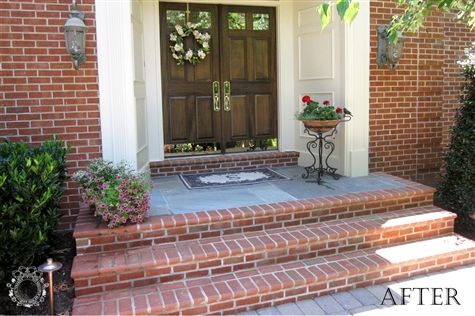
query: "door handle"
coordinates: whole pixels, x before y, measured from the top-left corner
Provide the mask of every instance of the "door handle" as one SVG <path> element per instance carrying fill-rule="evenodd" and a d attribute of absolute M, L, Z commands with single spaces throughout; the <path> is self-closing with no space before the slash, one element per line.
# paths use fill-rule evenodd
<path fill-rule="evenodd" d="M 213 109 L 215 112 L 220 111 L 220 85 L 218 81 L 214 81 L 212 84 L 213 96 Z"/>
<path fill-rule="evenodd" d="M 224 84 L 224 106 L 223 106 L 225 111 L 230 111 L 231 109 L 231 84 L 229 81 L 225 81 Z"/>

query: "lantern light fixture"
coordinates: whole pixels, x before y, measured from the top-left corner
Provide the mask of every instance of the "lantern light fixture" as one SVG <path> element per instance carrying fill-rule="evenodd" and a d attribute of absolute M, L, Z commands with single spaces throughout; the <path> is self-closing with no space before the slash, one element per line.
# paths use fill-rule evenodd
<path fill-rule="evenodd" d="M 396 42 L 390 42 L 388 30 L 388 26 L 384 25 L 380 25 L 378 28 L 377 63 L 380 66 L 387 65 L 389 69 L 395 69 L 403 53 L 404 43 L 404 37 L 400 34 Z"/>
<path fill-rule="evenodd" d="M 84 13 L 77 9 L 77 5 L 76 0 L 72 0 L 72 8 L 69 13 L 69 17 L 64 26 L 64 31 L 67 51 L 71 55 L 73 62 L 74 68 L 78 70 L 80 64 L 86 61 L 85 49 L 86 43 L 86 34 L 88 29 L 84 23 Z"/>

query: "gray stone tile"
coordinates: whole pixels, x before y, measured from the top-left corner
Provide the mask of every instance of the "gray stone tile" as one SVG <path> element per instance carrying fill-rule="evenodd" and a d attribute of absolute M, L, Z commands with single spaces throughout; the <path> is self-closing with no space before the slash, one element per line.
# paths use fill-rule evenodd
<path fill-rule="evenodd" d="M 262 308 L 257 310 L 257 314 L 260 315 L 281 315 L 279 311 L 276 307 L 269 307 L 265 308 Z"/>
<path fill-rule="evenodd" d="M 188 190 L 178 176 L 153 178 L 154 186 L 151 193 L 151 205 L 159 207 L 151 215 L 166 213 L 165 206 L 174 213 L 183 213 L 232 207 L 246 206 L 265 203 L 279 202 L 316 197 L 327 196 L 351 192 L 356 193 L 385 188 L 391 188 L 402 185 L 383 175 L 370 175 L 366 177 L 359 177 L 351 178 L 343 177 L 337 181 L 326 175 L 324 185 L 319 185 L 315 183 L 308 183 L 301 176 L 304 171 L 303 167 L 290 167 L 273 168 L 278 172 L 291 178 L 293 180 L 282 180 L 250 185 L 241 185 L 217 188 Z"/>
<path fill-rule="evenodd" d="M 370 292 L 378 299 L 379 299 L 379 304 L 382 302 L 385 296 L 388 287 L 383 285 L 375 285 L 365 288 Z M 394 297 L 395 295 L 396 297 L 396 292 L 392 292 Z M 393 297 L 397 300 L 399 298 Z"/>
<path fill-rule="evenodd" d="M 381 301 L 369 291 L 367 289 L 363 288 L 357 288 L 359 289 L 354 289 L 349 291 L 349 293 L 353 296 L 363 305 L 379 305 Z"/>
<path fill-rule="evenodd" d="M 326 314 L 324 310 L 313 300 L 309 299 L 310 300 L 297 301 L 296 303 L 297 305 L 303 313 L 305 315 L 324 315 Z"/>
<path fill-rule="evenodd" d="M 172 213 L 168 207 L 169 206 L 158 206 L 152 205 L 149 213 L 150 216 L 163 215 L 168 215 Z"/>
<path fill-rule="evenodd" d="M 237 315 L 242 316 L 255 316 L 259 314 L 256 311 L 252 310 L 251 311 L 247 311 L 242 313 L 237 314 Z"/>
<path fill-rule="evenodd" d="M 334 314 L 338 312 L 346 310 L 331 296 L 329 295 L 326 296 L 322 296 L 314 299 L 315 302 L 328 314 Z"/>
<path fill-rule="evenodd" d="M 347 292 L 341 292 L 339 293 L 333 294 L 332 296 L 345 310 L 349 310 L 358 307 L 362 306 L 362 304 L 354 297 L 349 293 Z"/>
<path fill-rule="evenodd" d="M 377 305 L 368 305 L 366 306 L 362 306 L 354 308 L 349 310 L 349 313 L 352 315 L 357 315 L 357 314 L 365 312 L 365 316 L 366 315 L 368 314 L 372 314 L 376 315 L 381 314 L 381 312 Z M 366 312 L 375 311 L 372 313 L 366 313 Z"/>
<path fill-rule="evenodd" d="M 286 192 L 282 190 L 270 183 L 266 184 L 268 185 L 262 186 L 256 186 L 249 189 L 251 192 L 263 200 L 267 203 L 283 202 L 286 201 L 296 200 L 296 198 Z"/>
<path fill-rule="evenodd" d="M 289 304 L 285 304 L 276 306 L 276 307 L 281 314 L 284 315 L 305 315 L 295 303 L 287 303 Z"/>
<path fill-rule="evenodd" d="M 241 188 L 232 192 L 224 192 L 221 190 L 217 190 L 209 191 L 211 190 L 197 192 L 197 190 L 191 191 L 187 194 L 174 195 L 166 196 L 167 201 L 170 208 L 173 213 L 183 213 L 204 210 L 209 210 L 244 206 L 249 205 L 262 204 L 265 202 L 249 191 Z"/>

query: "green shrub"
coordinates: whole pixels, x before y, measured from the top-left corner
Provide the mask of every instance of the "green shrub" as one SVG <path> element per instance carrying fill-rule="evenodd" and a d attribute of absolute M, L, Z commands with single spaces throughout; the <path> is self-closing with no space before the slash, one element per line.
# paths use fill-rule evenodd
<path fill-rule="evenodd" d="M 456 121 L 452 131 L 451 143 L 445 161 L 445 166 L 446 170 L 439 188 L 439 199 L 443 206 L 458 214 L 458 222 L 464 225 L 469 229 L 473 230 L 475 226 L 474 220 L 469 215 L 475 213 L 475 43 L 472 48 L 467 50 L 467 59 L 460 62 L 464 69 L 463 74 L 467 82 L 463 85 L 461 101 L 462 105 L 456 115 Z"/>
<path fill-rule="evenodd" d="M 6 141 L 0 144 L 0 281 L 4 280 L 10 276 L 11 271 L 17 269 L 20 265 L 26 266 L 38 263 L 48 246 L 49 239 L 58 222 L 60 216 L 59 205 L 64 189 L 63 185 L 65 178 L 65 157 L 67 150 L 62 141 L 52 140 L 44 143 L 39 147 L 33 148 L 23 142 L 17 143 Z"/>

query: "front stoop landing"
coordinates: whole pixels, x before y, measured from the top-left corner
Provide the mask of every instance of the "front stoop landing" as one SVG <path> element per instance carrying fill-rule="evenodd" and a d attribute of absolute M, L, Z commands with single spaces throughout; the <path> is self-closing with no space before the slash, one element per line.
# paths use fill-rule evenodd
<path fill-rule="evenodd" d="M 434 189 L 398 178 L 405 185 L 398 189 L 382 190 L 358 194 L 350 194 L 257 206 L 175 215 L 154 216 L 145 223 L 110 230 L 98 224 L 87 209 L 82 211 L 74 233 L 77 243 L 78 256 L 74 260 L 72 272 L 77 292 L 72 314 L 228 314 L 277 305 L 405 278 L 475 262 L 475 243 L 453 233 L 454 214 L 432 205 Z"/>

